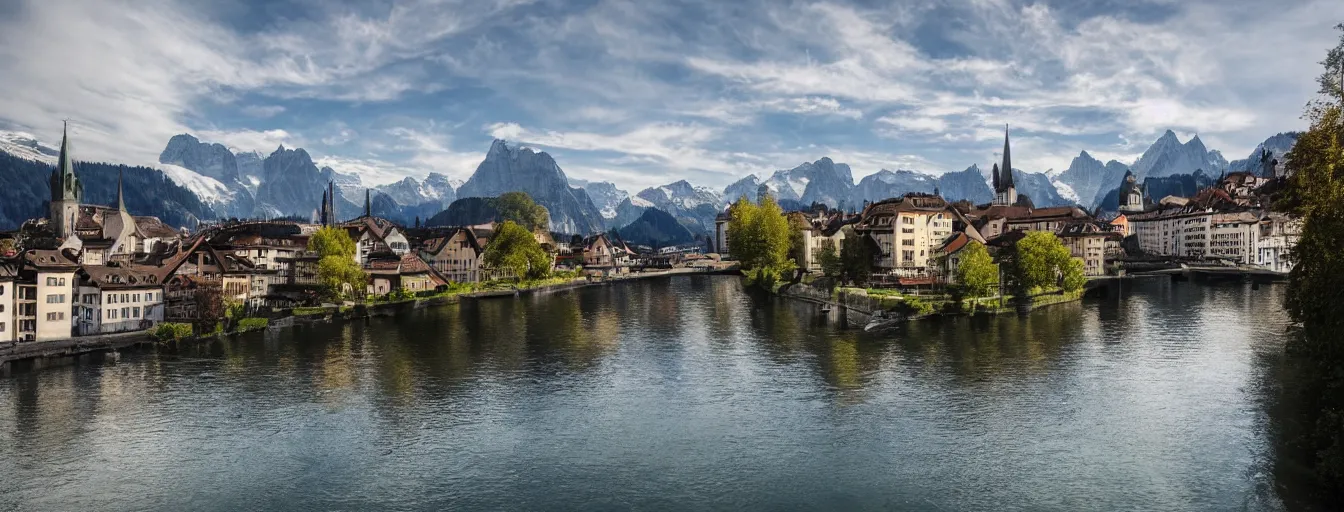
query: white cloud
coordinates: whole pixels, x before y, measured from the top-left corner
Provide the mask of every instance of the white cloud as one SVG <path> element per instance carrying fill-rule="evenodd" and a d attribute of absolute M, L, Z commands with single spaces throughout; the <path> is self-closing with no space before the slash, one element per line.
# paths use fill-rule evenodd
<path fill-rule="evenodd" d="M 246 105 L 239 110 L 244 114 L 252 117 L 261 118 L 269 118 L 284 112 L 286 110 L 285 107 L 277 105 Z"/>

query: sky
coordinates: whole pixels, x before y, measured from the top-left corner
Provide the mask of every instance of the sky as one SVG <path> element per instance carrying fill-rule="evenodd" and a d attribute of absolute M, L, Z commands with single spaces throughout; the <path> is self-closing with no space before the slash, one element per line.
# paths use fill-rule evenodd
<path fill-rule="evenodd" d="M 827 156 L 852 166 L 856 179 L 885 168 L 939 173 L 997 161 L 1006 123 L 1012 129 L 1014 166 L 1028 171 L 1063 170 L 1080 151 L 1129 164 L 1168 128 L 1185 139 L 1194 134 L 1230 160 L 1244 158 L 1265 138 L 1280 131 L 1304 129 L 1303 107 L 1314 95 L 1320 60 L 1340 38 L 1332 26 L 1344 20 L 1344 3 L 1337 0 L 1101 0 L 837 1 L 397 0 L 0 0 L 0 129 L 27 131 L 54 146 L 63 119 L 70 118 L 82 159 L 149 165 L 177 132 L 267 155 L 279 145 L 304 147 L 320 162 L 377 184 L 436 171 L 465 181 L 497 137 L 550 152 L 570 177 L 610 181 L 630 191 L 683 179 L 718 189 L 750 173 L 764 175 Z"/>

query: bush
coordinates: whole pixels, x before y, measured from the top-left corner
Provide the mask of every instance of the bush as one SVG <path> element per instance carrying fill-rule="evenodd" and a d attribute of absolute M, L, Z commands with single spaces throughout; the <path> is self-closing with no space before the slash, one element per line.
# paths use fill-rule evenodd
<path fill-rule="evenodd" d="M 153 336 L 160 341 L 177 341 L 192 336 L 193 332 L 191 325 L 186 323 L 161 323 L 153 332 Z"/>
<path fill-rule="evenodd" d="M 269 319 L 258 317 L 247 317 L 238 321 L 237 326 L 237 331 L 242 332 L 263 329 L 269 325 Z"/>
<path fill-rule="evenodd" d="M 921 316 L 933 313 L 934 309 L 933 304 L 912 296 L 907 296 L 904 301 L 904 306 L 909 314 Z"/>
<path fill-rule="evenodd" d="M 326 313 L 328 309 L 321 307 L 301 307 L 299 308 L 293 308 L 291 311 L 293 316 L 302 316 L 321 315 Z"/>

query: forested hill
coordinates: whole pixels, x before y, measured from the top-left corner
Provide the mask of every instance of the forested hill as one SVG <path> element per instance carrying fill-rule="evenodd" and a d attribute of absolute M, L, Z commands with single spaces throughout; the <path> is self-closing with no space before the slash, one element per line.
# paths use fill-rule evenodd
<path fill-rule="evenodd" d="M 76 162 L 75 171 L 83 186 L 85 204 L 115 205 L 118 170 L 124 173 L 124 197 L 131 215 L 154 216 L 173 227 L 192 227 L 201 219 L 214 219 L 217 215 L 193 193 L 175 183 L 158 170 L 145 167 L 86 162 Z M 49 181 L 52 165 L 16 157 L 0 151 L 0 180 L 5 186 L 0 188 L 0 230 L 15 230 L 27 219 L 46 216 L 47 204 L 50 198 Z"/>

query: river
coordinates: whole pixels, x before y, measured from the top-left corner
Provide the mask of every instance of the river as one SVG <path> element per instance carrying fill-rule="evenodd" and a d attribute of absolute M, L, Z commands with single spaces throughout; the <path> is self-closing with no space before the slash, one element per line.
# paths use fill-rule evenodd
<path fill-rule="evenodd" d="M 1154 279 L 1129 281 L 1108 296 L 1042 309 L 1025 317 L 923 320 L 880 334 L 844 328 L 821 317 L 813 305 L 747 293 L 735 277 L 688 276 L 645 280 L 521 298 L 489 299 L 358 322 L 252 334 L 227 341 L 130 353 L 117 362 L 88 362 L 28 371 L 0 379 L 0 510 L 781 510 L 1281 510 L 1268 408 L 1287 326 L 1280 286 L 1202 285 Z"/>

